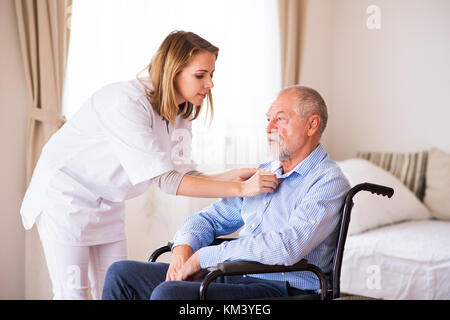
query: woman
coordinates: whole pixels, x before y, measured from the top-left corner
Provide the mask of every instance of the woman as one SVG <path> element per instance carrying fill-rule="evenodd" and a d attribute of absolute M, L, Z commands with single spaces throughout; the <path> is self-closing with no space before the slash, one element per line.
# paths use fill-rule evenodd
<path fill-rule="evenodd" d="M 47 262 L 55 299 L 88 299 L 88 278 L 91 285 L 93 298 L 100 298 L 106 271 L 110 263 L 127 258 L 124 218 L 125 210 L 124 201 L 141 194 L 154 182 L 167 193 L 197 197 L 246 197 L 276 190 L 278 182 L 274 175 L 249 168 L 231 170 L 218 174 L 207 175 L 196 171 L 194 163 L 189 159 L 191 135 L 191 121 L 197 118 L 205 98 L 208 97 L 209 111 L 213 113 L 211 90 L 213 86 L 212 78 L 219 49 L 194 33 L 180 31 L 169 34 L 163 42 L 148 67 L 149 77 L 108 85 L 93 94 L 80 109 L 45 145 L 22 204 L 21 213 L 24 226 L 28 230 L 36 222 Z"/>

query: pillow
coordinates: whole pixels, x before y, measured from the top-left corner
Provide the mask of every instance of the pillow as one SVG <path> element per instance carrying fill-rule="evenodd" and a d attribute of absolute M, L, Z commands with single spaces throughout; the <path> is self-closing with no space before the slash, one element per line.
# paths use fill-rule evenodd
<path fill-rule="evenodd" d="M 368 230 L 402 221 L 427 219 L 431 217 L 430 212 L 420 200 L 398 179 L 390 173 L 383 169 L 366 160 L 360 159 L 350 159 L 341 162 L 337 162 L 342 171 L 349 181 L 352 187 L 360 183 L 367 182 L 386 186 L 394 189 L 394 195 L 390 198 L 385 197 L 364 191 L 358 193 L 353 197 L 354 205 L 352 210 L 348 234 L 350 235 L 359 233 Z"/>
<path fill-rule="evenodd" d="M 432 216 L 439 219 L 450 220 L 450 154 L 436 148 L 432 148 L 429 152 L 427 169 L 426 174 L 426 185 L 424 201 L 425 205 L 430 209 Z"/>
<path fill-rule="evenodd" d="M 428 151 L 420 151 L 422 152 L 410 153 L 378 152 L 358 152 L 356 156 L 357 158 L 361 158 L 371 162 L 394 175 L 396 177 L 406 186 L 423 202 L 425 187 L 425 177 L 428 153 Z"/>

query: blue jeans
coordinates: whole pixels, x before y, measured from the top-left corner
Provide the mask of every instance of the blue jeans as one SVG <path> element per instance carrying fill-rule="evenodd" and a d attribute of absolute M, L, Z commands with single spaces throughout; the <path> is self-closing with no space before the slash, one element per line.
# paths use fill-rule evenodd
<path fill-rule="evenodd" d="M 199 294 L 200 282 L 180 281 L 165 281 L 166 275 L 169 265 L 165 263 L 132 261 L 128 260 L 123 260 L 112 264 L 107 272 L 104 285 L 102 299 L 107 300 L 145 300 L 149 299 L 156 300 L 199 300 Z M 207 293 L 207 299 L 219 300 L 240 299 L 250 299 L 280 297 L 296 294 L 301 294 L 302 291 L 294 288 L 290 288 L 288 282 L 272 281 L 252 277 L 232 276 L 225 276 L 222 284 L 220 278 L 210 284 Z"/>

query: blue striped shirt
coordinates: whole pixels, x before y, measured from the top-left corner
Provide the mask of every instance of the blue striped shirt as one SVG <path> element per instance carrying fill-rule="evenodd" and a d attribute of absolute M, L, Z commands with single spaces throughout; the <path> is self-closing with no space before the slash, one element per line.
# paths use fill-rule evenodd
<path fill-rule="evenodd" d="M 323 270 L 329 281 L 338 232 L 337 226 L 341 215 L 341 208 L 345 195 L 350 188 L 350 184 L 334 161 L 330 160 L 321 144 L 291 171 L 283 174 L 281 166 L 275 173 L 281 181 L 275 193 L 266 193 L 247 198 L 224 198 L 198 213 L 186 219 L 174 237 L 174 246 L 187 243 L 195 251 L 199 250 L 199 261 L 202 268 L 214 267 L 221 262 L 241 260 L 252 261 L 273 265 L 292 265 L 304 258 Z M 284 274 L 278 273 L 250 275 L 258 278 L 281 281 L 288 281 L 291 286 L 299 289 L 316 290 L 320 287 L 317 277 L 312 272 L 293 272 Z M 241 228 L 238 239 L 213 246 L 208 246 L 215 237 L 229 234 Z M 280 162 L 276 161 L 260 164 L 259 168 L 270 170 Z"/>

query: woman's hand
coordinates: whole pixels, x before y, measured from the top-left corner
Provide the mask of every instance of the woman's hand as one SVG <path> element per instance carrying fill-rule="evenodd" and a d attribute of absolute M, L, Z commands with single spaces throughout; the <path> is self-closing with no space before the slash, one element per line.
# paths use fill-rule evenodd
<path fill-rule="evenodd" d="M 192 248 L 188 245 L 178 245 L 173 249 L 172 253 L 172 257 L 170 263 L 169 268 L 166 275 L 166 281 L 170 281 L 178 279 L 177 278 L 177 274 L 182 268 L 186 261 L 192 256 L 193 252 Z"/>
<path fill-rule="evenodd" d="M 241 168 L 239 169 L 235 169 L 234 173 L 234 177 L 230 180 L 233 181 L 235 181 L 242 182 L 247 180 L 255 174 L 258 170 L 259 169 L 253 168 Z"/>
<path fill-rule="evenodd" d="M 258 169 L 254 168 L 237 168 L 235 169 L 231 169 L 220 173 L 212 174 L 207 174 L 201 173 L 203 174 L 198 175 L 198 177 L 204 177 L 204 178 L 217 180 L 226 181 L 240 182 L 245 181 L 255 174 L 256 173 Z"/>
<path fill-rule="evenodd" d="M 278 178 L 271 172 L 267 170 L 257 169 L 257 172 L 249 179 L 243 182 L 242 183 L 242 197 L 250 197 L 255 196 L 262 193 L 274 193 L 277 187 L 280 182 Z"/>

